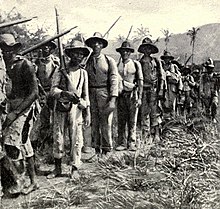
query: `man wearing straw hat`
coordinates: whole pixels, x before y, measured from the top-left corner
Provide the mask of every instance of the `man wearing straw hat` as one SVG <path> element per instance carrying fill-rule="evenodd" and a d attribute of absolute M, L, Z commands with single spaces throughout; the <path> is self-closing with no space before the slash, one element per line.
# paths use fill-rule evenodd
<path fill-rule="evenodd" d="M 27 170 L 31 183 L 29 186 L 22 191 L 25 195 L 38 188 L 38 186 L 35 180 L 34 162 L 33 155 L 34 155 L 32 147 L 29 136 L 30 130 L 32 125 L 33 111 L 34 107 L 34 102 L 38 95 L 38 87 L 37 80 L 34 67 L 31 62 L 24 58 L 25 57 L 17 56 L 16 54 L 21 46 L 21 43 L 15 41 L 13 34 L 2 34 L 0 37 L 0 47 L 3 51 L 3 54 L 7 69 L 8 76 L 11 80 L 12 84 L 11 92 L 8 96 L 8 113 L 6 119 L 3 124 L 3 134 L 4 144 L 7 156 L 12 159 L 19 172 L 22 166 L 21 163 L 25 163 L 23 159 L 25 159 L 27 163 Z M 12 191 L 11 189 L 10 193 L 16 193 L 20 189 L 16 188 Z"/>
<path fill-rule="evenodd" d="M 112 138 L 112 130 L 113 112 L 116 106 L 116 99 L 118 95 L 118 71 L 116 63 L 114 59 L 108 56 L 101 53 L 102 49 L 107 47 L 108 43 L 102 36 L 100 33 L 96 32 L 92 37 L 88 38 L 85 42 L 87 46 L 91 47 L 93 51 L 89 60 L 87 64 L 86 69 L 88 73 L 89 83 L 90 100 L 91 106 L 91 121 L 92 141 L 92 145 L 95 149 L 97 157 L 101 154 L 108 157 L 111 152 L 113 147 Z"/>
<path fill-rule="evenodd" d="M 163 107 L 164 115 L 164 119 L 168 120 L 174 117 L 175 117 L 177 108 L 177 95 L 182 89 L 181 74 L 179 71 L 179 69 L 176 64 L 174 64 L 170 61 L 174 60 L 174 58 L 169 52 L 165 50 L 163 54 L 160 58 L 164 61 L 162 62 L 163 66 L 164 71 L 165 69 L 166 76 L 167 88 L 165 94 L 165 101 L 162 103 Z"/>
<path fill-rule="evenodd" d="M 219 80 L 219 79 L 216 75 L 215 77 L 214 68 L 215 68 L 213 60 L 210 58 L 209 58 L 204 65 L 206 69 L 207 72 L 203 73 L 201 77 L 200 84 L 200 94 L 201 100 L 203 103 L 205 107 L 205 112 L 208 117 L 211 117 L 212 121 L 216 123 L 217 122 L 216 117 L 218 104 Z"/>
<path fill-rule="evenodd" d="M 47 178 L 52 178 L 60 176 L 62 172 L 61 166 L 62 158 L 65 152 L 65 145 L 70 141 L 70 145 L 71 169 L 71 177 L 74 177 L 78 170 L 81 164 L 81 151 L 83 144 L 83 134 L 82 129 L 83 125 L 88 126 L 90 125 L 90 105 L 88 87 L 88 76 L 86 71 L 81 67 L 81 63 L 84 58 L 90 54 L 89 49 L 83 45 L 83 43 L 77 40 L 73 40 L 70 45 L 66 46 L 65 51 L 66 54 L 70 59 L 69 63 L 67 63 L 67 68 L 64 70 L 60 69 L 55 71 L 52 82 L 51 95 L 55 98 L 55 102 L 53 122 L 53 137 L 54 141 L 53 150 L 55 162 L 55 169 Z M 59 101 L 63 101 L 64 105 L 70 103 L 69 110 L 65 110 L 59 109 Z M 81 114 L 84 109 L 87 114 Z"/>
<path fill-rule="evenodd" d="M 161 118 L 161 111 L 159 107 L 159 99 L 163 97 L 164 93 L 165 83 L 165 73 L 163 69 L 160 61 L 150 55 L 157 53 L 159 50 L 150 38 L 144 38 L 142 42 L 137 51 L 144 54 L 140 61 L 142 68 L 144 80 L 143 89 L 142 103 L 141 110 L 142 108 L 141 114 L 142 134 L 142 138 L 144 142 L 151 141 L 151 128 L 154 132 L 154 141 L 157 142 L 160 140 L 160 125 L 162 121 Z"/>
<path fill-rule="evenodd" d="M 143 87 L 143 77 L 141 65 L 138 61 L 130 59 L 130 55 L 135 51 L 131 46 L 131 45 L 128 41 L 124 41 L 120 47 L 115 50 L 120 53 L 122 60 L 118 65 L 119 74 L 120 74 L 123 80 L 123 89 L 122 93 L 118 96 L 117 112 L 118 116 L 118 147 L 115 149 L 119 151 L 126 150 L 127 148 L 131 151 L 135 151 L 137 147 L 136 142 L 136 126 L 137 122 L 138 110 L 141 104 Z M 126 137 L 126 124 L 128 129 L 128 137 Z"/>

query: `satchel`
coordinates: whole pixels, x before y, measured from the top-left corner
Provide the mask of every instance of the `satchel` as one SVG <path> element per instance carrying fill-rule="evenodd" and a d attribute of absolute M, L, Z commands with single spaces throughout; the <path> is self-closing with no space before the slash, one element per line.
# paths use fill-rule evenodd
<path fill-rule="evenodd" d="M 62 112 L 69 112 L 71 110 L 72 106 L 72 102 L 68 101 L 63 101 L 57 100 L 56 106 L 56 110 Z"/>
<path fill-rule="evenodd" d="M 61 99 L 63 98 L 57 99 L 55 99 L 52 95 L 48 95 L 47 102 L 48 107 L 53 110 L 54 110 L 54 106 L 56 105 L 55 110 L 61 112 L 69 112 L 71 110 L 72 106 L 72 102 Z"/>

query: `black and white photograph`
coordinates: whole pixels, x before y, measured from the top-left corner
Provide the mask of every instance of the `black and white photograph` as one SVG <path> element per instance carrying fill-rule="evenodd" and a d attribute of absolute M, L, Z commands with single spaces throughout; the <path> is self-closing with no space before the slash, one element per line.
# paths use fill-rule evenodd
<path fill-rule="evenodd" d="M 0 0 L 0 209 L 220 209 L 220 97 L 220 0 L 119 0 L 115 1 L 99 0 L 35 0 Z"/>

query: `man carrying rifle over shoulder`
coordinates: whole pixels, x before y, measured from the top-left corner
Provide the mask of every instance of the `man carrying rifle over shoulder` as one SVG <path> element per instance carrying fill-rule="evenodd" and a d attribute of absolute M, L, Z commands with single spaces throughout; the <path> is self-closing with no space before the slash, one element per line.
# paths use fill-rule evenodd
<path fill-rule="evenodd" d="M 118 71 L 116 63 L 114 59 L 102 53 L 102 49 L 106 48 L 108 44 L 107 40 L 103 38 L 99 32 L 95 32 L 94 35 L 86 40 L 85 43 L 88 47 L 92 48 L 93 51 L 86 67 L 88 74 L 89 84 L 89 88 L 91 107 L 91 123 L 92 141 L 92 145 L 95 150 L 96 154 L 94 159 L 97 160 L 101 153 L 104 158 L 110 157 L 113 148 L 112 133 L 113 112 L 116 107 L 116 99 L 118 96 Z"/>
<path fill-rule="evenodd" d="M 23 189 L 22 193 L 27 194 L 39 187 L 35 180 L 35 176 L 33 155 L 34 155 L 31 143 L 29 138 L 29 134 L 31 127 L 32 118 L 33 112 L 33 105 L 38 95 L 38 87 L 37 80 L 35 72 L 34 67 L 31 62 L 24 58 L 25 57 L 17 56 L 16 54 L 21 46 L 21 43 L 15 41 L 13 34 L 2 34 L 0 37 L 0 47 L 3 51 L 4 59 L 6 63 L 7 73 L 12 83 L 12 87 L 10 95 L 8 97 L 8 113 L 6 119 L 3 124 L 3 137 L 6 154 L 13 162 L 19 173 L 25 158 L 27 165 L 27 170 L 31 183 L 28 187 Z M 11 189 L 10 193 L 20 193 L 19 184 L 17 180 L 17 185 Z"/>
<path fill-rule="evenodd" d="M 51 94 L 55 99 L 54 105 L 53 132 L 54 145 L 53 148 L 55 163 L 55 168 L 53 172 L 46 177 L 49 178 L 54 178 L 60 176 L 62 172 L 61 164 L 65 151 L 64 146 L 66 142 L 70 141 L 70 147 L 71 167 L 72 165 L 71 174 L 72 179 L 81 165 L 81 151 L 83 144 L 83 140 L 82 127 L 84 123 L 88 127 L 90 124 L 90 107 L 88 87 L 88 76 L 86 71 L 81 67 L 81 63 L 85 57 L 89 55 L 89 50 L 84 46 L 82 42 L 75 40 L 65 48 L 65 53 L 70 59 L 69 63 L 67 63 L 67 67 L 62 66 L 62 68 L 55 71 L 52 82 Z M 86 112 L 83 119 L 82 111 L 85 110 Z"/>

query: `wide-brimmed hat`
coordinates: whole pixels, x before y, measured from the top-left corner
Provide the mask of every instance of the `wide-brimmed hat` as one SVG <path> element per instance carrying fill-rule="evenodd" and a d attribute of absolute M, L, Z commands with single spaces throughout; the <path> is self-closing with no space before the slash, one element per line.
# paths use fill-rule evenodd
<path fill-rule="evenodd" d="M 182 72 L 187 73 L 187 74 L 191 73 L 191 71 L 190 67 L 186 66 L 182 68 L 181 71 Z"/>
<path fill-rule="evenodd" d="M 66 45 L 64 52 L 65 52 L 68 57 L 70 57 L 70 52 L 73 51 L 79 51 L 79 50 L 83 52 L 85 56 L 88 56 L 90 52 L 88 48 L 85 46 L 84 45 L 81 41 L 77 40 L 73 40 L 70 44 Z"/>
<path fill-rule="evenodd" d="M 124 41 L 121 46 L 121 47 L 116 49 L 117 52 L 121 52 L 121 50 L 127 50 L 133 53 L 134 52 L 134 48 L 131 46 L 130 42 L 126 41 Z"/>
<path fill-rule="evenodd" d="M 139 46 L 138 51 L 138 52 L 143 53 L 144 53 L 144 48 L 146 47 L 150 47 L 152 52 L 152 54 L 158 53 L 159 51 L 159 50 L 155 44 L 154 44 L 150 38 L 147 37 L 143 39 L 142 44 Z"/>
<path fill-rule="evenodd" d="M 210 58 L 206 61 L 205 66 L 205 67 L 210 68 L 214 68 L 215 66 L 213 61 L 212 58 Z"/>
<path fill-rule="evenodd" d="M 4 48 L 10 48 L 12 50 L 17 50 L 23 45 L 19 42 L 16 42 L 14 36 L 11 34 L 1 34 L 0 37 L 0 49 L 2 46 L 2 48 L 6 47 Z"/>
<path fill-rule="evenodd" d="M 97 32 L 95 32 L 92 37 L 88 38 L 85 42 L 86 45 L 90 47 L 91 47 L 91 42 L 96 41 L 97 41 L 97 40 L 102 42 L 103 44 L 103 48 L 106 48 L 108 45 L 108 41 L 103 38 L 101 33 Z"/>
<path fill-rule="evenodd" d="M 164 49 L 164 54 L 160 57 L 162 60 L 166 59 L 173 60 L 174 58 L 171 54 L 171 53 L 165 50 Z"/>
<path fill-rule="evenodd" d="M 51 45 L 53 49 L 57 48 L 57 43 L 53 40 L 49 42 L 44 45 Z M 42 38 L 42 42 L 43 41 L 47 40 L 51 38 L 51 36 L 47 35 L 46 35 Z"/>

